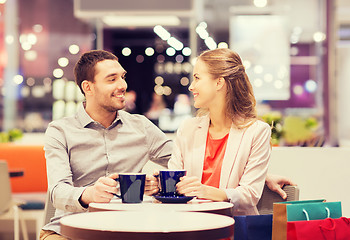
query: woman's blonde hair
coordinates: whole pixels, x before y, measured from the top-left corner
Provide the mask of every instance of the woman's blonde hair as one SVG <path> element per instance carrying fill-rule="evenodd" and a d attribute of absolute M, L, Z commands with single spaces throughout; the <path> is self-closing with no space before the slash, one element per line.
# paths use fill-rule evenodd
<path fill-rule="evenodd" d="M 246 73 L 240 57 L 237 53 L 229 49 L 221 48 L 220 49 L 210 50 L 204 52 L 197 58 L 206 64 L 209 74 L 215 79 L 222 77 L 225 80 L 227 88 L 226 97 L 226 113 L 229 118 L 231 118 L 235 126 L 239 128 L 243 128 L 249 126 L 257 119 L 256 108 L 256 102 L 253 91 L 252 86 Z M 206 111 L 204 109 L 200 109 L 197 115 L 203 115 Z"/>

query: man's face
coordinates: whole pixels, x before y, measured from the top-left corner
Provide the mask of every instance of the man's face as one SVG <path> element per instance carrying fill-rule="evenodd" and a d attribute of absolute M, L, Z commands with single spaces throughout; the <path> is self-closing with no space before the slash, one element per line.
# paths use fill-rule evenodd
<path fill-rule="evenodd" d="M 107 60 L 99 61 L 95 66 L 95 73 L 94 82 L 92 86 L 94 92 L 93 101 L 102 108 L 107 111 L 112 112 L 125 108 L 125 93 L 127 88 L 127 84 L 125 80 L 126 72 L 117 60 Z"/>

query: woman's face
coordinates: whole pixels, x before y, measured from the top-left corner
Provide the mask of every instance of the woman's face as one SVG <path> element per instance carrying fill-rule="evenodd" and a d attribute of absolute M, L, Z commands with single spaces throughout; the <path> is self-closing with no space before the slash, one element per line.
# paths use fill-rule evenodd
<path fill-rule="evenodd" d="M 194 107 L 197 108 L 209 108 L 214 101 L 217 92 L 216 89 L 216 82 L 210 74 L 209 74 L 207 66 L 203 61 L 199 59 L 196 63 L 193 70 L 193 81 L 189 87 L 189 90 L 193 93 L 194 99 Z"/>

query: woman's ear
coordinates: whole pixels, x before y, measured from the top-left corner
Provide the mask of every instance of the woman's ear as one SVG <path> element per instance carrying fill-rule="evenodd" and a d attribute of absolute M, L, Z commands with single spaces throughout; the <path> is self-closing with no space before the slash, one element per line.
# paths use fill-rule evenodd
<path fill-rule="evenodd" d="M 216 86 L 218 91 L 223 89 L 223 88 L 225 85 L 225 79 L 222 77 L 218 78 L 217 81 Z"/>
<path fill-rule="evenodd" d="M 82 90 L 84 91 L 85 95 L 91 95 L 93 91 L 92 82 L 88 81 L 89 80 L 84 80 L 81 84 Z"/>

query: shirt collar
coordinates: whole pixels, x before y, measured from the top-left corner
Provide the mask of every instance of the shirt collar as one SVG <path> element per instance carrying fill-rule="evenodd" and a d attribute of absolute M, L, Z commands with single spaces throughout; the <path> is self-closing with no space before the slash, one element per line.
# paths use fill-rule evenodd
<path fill-rule="evenodd" d="M 84 128 L 88 126 L 89 124 L 93 123 L 97 123 L 97 121 L 93 120 L 86 111 L 85 108 L 85 102 L 82 102 L 77 112 L 77 117 L 81 124 Z M 121 124 L 123 122 L 121 116 L 120 118 L 119 110 L 115 119 L 112 123 L 109 128 L 111 128 L 115 127 L 118 123 L 120 120 Z"/>

